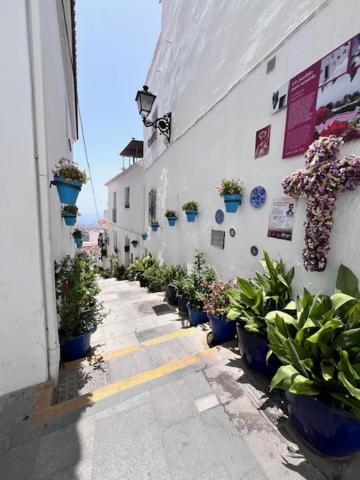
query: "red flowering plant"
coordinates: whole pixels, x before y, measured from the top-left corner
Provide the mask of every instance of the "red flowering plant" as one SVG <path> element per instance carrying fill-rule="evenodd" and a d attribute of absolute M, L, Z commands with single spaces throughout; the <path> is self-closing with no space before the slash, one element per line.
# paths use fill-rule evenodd
<path fill-rule="evenodd" d="M 226 318 L 229 308 L 229 299 L 225 292 L 232 286 L 231 282 L 225 283 L 219 281 L 215 281 L 211 283 L 203 281 L 204 291 L 205 291 L 204 300 L 204 310 L 210 315 L 222 318 Z"/>

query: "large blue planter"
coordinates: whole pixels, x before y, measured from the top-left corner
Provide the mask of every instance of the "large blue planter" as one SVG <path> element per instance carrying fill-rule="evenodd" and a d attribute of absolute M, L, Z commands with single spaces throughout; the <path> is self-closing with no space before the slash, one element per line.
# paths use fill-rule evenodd
<path fill-rule="evenodd" d="M 80 237 L 73 237 L 76 245 L 78 247 L 76 248 L 81 248 L 82 244 L 82 238 Z"/>
<path fill-rule="evenodd" d="M 70 205 L 75 205 L 79 193 L 82 187 L 82 182 L 68 179 L 64 177 L 54 176 L 53 184 L 56 185 L 60 201 L 60 203 Z"/>
<path fill-rule="evenodd" d="M 205 312 L 201 310 L 192 310 L 189 303 L 187 303 L 188 313 L 191 327 L 192 326 L 196 326 L 203 323 L 207 322 L 208 320 L 206 312 Z"/>
<path fill-rule="evenodd" d="M 228 321 L 224 318 L 223 318 L 208 314 L 208 317 L 213 335 L 214 342 L 219 344 L 224 343 L 231 340 L 235 338 L 236 330 L 236 322 L 232 321 Z"/>
<path fill-rule="evenodd" d="M 194 210 L 186 210 L 185 213 L 186 213 L 187 221 L 191 223 L 195 221 L 197 214 L 198 213 Z"/>
<path fill-rule="evenodd" d="M 274 375 L 280 365 L 276 357 L 273 354 L 266 363 L 266 356 L 269 349 L 267 339 L 268 337 L 257 334 L 248 332 L 242 327 L 240 323 L 236 323 L 236 328 L 240 352 L 250 367 L 260 373 L 268 375 Z"/>
<path fill-rule="evenodd" d="M 306 442 L 324 454 L 339 457 L 353 454 L 354 453 L 360 451 L 360 422 L 354 416 L 347 412 L 332 406 L 326 404 L 318 398 L 301 395 L 295 395 L 289 392 L 285 392 L 288 405 L 289 416 L 293 424 L 296 429 Z"/>
<path fill-rule="evenodd" d="M 142 240 L 146 241 L 145 240 L 147 239 L 148 235 L 147 233 L 142 233 L 141 236 L 142 236 Z"/>
<path fill-rule="evenodd" d="M 223 195 L 224 202 L 225 204 L 225 208 L 226 212 L 230 213 L 234 213 L 237 211 L 238 207 L 241 203 L 241 194 L 236 194 L 232 195 Z"/>
<path fill-rule="evenodd" d="M 157 232 L 157 231 L 159 227 L 159 225 L 157 224 L 151 224 L 151 228 L 153 232 Z"/>
<path fill-rule="evenodd" d="M 83 357 L 87 355 L 91 348 L 90 343 L 91 334 L 93 333 L 95 329 L 87 332 L 81 335 L 68 340 L 63 340 L 61 346 L 61 357 L 62 361 L 70 361 L 78 359 Z"/>
<path fill-rule="evenodd" d="M 65 221 L 66 225 L 71 226 L 75 225 L 77 216 L 78 215 L 70 213 L 66 213 L 62 215 Z"/>
<path fill-rule="evenodd" d="M 167 217 L 169 226 L 175 226 L 177 218 L 178 217 Z"/>

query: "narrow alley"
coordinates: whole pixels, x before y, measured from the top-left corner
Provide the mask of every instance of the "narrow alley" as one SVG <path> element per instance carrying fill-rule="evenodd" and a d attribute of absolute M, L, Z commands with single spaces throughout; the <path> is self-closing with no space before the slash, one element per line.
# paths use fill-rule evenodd
<path fill-rule="evenodd" d="M 207 326 L 189 327 L 174 308 L 163 301 L 163 293 L 149 293 L 136 282 L 107 280 L 100 280 L 102 290 L 100 297 L 109 313 L 103 324 L 92 337 L 92 357 L 62 364 L 58 389 L 53 393 L 48 383 L 1 397 L 0 412 L 0 478 L 6 480 L 48 480 L 53 479 L 91 480 L 180 479 L 255 480 L 296 479 L 321 480 L 332 478 L 341 470 L 347 480 L 356 479 L 351 474 L 356 465 L 348 461 L 345 465 L 315 455 L 300 442 L 281 408 L 281 398 L 276 394 L 269 399 L 265 380 L 248 371 L 239 356 L 236 341 L 209 349 L 206 339 L 208 331 Z"/>

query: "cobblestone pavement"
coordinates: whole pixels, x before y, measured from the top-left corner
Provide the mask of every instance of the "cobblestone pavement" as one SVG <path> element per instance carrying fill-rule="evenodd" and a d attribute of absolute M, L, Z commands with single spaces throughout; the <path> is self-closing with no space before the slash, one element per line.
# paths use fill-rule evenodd
<path fill-rule="evenodd" d="M 55 405 L 38 410 L 33 406 L 39 404 L 39 387 L 28 388 L 0 398 L 0 480 L 7 480 L 203 480 L 300 480 L 359 480 L 359 457 L 342 460 L 330 460 L 315 453 L 305 446 L 295 434 L 282 408 L 281 397 L 276 394 L 269 398 L 265 379 L 248 370 L 241 359 L 235 341 L 226 345 L 209 349 L 206 342 L 207 327 L 188 328 L 187 323 L 179 317 L 176 310 L 163 302 L 163 294 L 149 294 L 136 283 L 109 279 L 100 281 L 102 289 L 101 297 L 109 313 L 103 324 L 92 337 L 92 354 L 85 360 L 61 366 L 59 383 L 54 396 Z"/>

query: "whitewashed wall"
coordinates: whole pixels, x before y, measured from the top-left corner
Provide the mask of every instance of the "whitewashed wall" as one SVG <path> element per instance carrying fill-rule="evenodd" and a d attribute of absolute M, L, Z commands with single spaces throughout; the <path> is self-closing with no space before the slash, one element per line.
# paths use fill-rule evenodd
<path fill-rule="evenodd" d="M 50 375 L 56 378 L 59 356 L 55 302 L 53 261 L 63 255 L 74 251 L 69 235 L 69 227 L 64 228 L 60 215 L 60 205 L 55 188 L 49 189 L 53 166 L 61 156 L 70 156 L 65 128 L 70 125 L 70 138 L 74 138 L 73 117 L 65 111 L 65 100 L 71 105 L 72 93 L 65 90 L 65 78 L 70 74 L 62 60 L 60 26 L 56 0 L 44 2 L 40 0 L 29 1 L 4 2 L 0 18 L 0 54 L 3 66 L 0 82 L 0 141 L 1 149 L 0 172 L 0 246 L 2 253 L 0 273 L 0 395 L 21 388 L 46 380 Z M 38 132 L 36 132 L 32 111 L 31 73 L 29 33 L 32 37 L 36 67 L 34 86 Z M 38 144 L 39 163 L 36 167 L 34 137 Z M 26 4 L 31 5 L 31 14 L 27 25 Z"/>
<path fill-rule="evenodd" d="M 122 265 L 127 263 L 124 247 L 126 244 L 130 244 L 130 258 L 132 253 L 134 259 L 144 253 L 144 242 L 141 237 L 144 230 L 144 207 L 145 199 L 144 194 L 145 190 L 144 181 L 144 174 L 142 160 L 130 166 L 127 170 L 126 170 L 112 179 L 106 184 L 108 187 L 108 211 L 107 218 L 111 224 L 107 230 L 110 241 L 108 248 L 108 262 L 114 252 L 114 237 L 113 232 L 116 232 L 117 236 L 118 253 L 117 258 Z M 116 190 L 116 203 L 117 217 L 116 222 L 112 222 L 113 194 Z M 125 188 L 130 187 L 130 207 L 125 209 Z M 138 240 L 138 246 L 134 248 L 131 244 L 132 240 Z"/>
<path fill-rule="evenodd" d="M 172 142 L 168 148 L 159 138 L 151 149 L 145 148 L 144 159 L 146 190 L 157 188 L 160 208 L 177 209 L 179 218 L 176 228 L 169 227 L 164 217 L 158 213 L 161 226 L 157 233 L 151 233 L 148 243 L 152 252 L 168 262 L 191 262 L 195 247 L 206 251 L 209 263 L 214 265 L 224 280 L 237 275 L 251 276 L 255 269 L 261 269 L 258 258 L 250 255 L 250 247 L 255 244 L 260 252 L 265 248 L 273 257 L 281 256 L 288 265 L 294 264 L 296 268 L 296 288 L 299 292 L 304 285 L 314 290 L 332 291 L 340 263 L 348 264 L 360 277 L 359 235 L 360 192 L 344 193 L 339 195 L 327 270 L 323 273 L 306 273 L 301 262 L 304 239 L 305 201 L 299 201 L 292 243 L 266 237 L 271 199 L 282 196 L 281 179 L 304 165 L 303 156 L 282 160 L 286 109 L 274 115 L 270 114 L 272 93 L 284 83 L 360 31 L 359 21 L 360 3 L 356 0 L 347 0 L 345 9 L 343 0 L 320 1 L 264 0 L 210 0 L 195 2 L 183 0 L 163 0 L 162 31 L 147 80 L 150 89 L 158 96 L 157 103 L 159 114 L 171 111 L 173 115 Z M 220 250 L 210 245 L 210 233 L 216 209 L 225 207 L 215 188 L 223 177 L 242 177 L 248 192 L 237 214 L 226 214 L 225 222 L 218 228 L 226 230 L 225 250 Z M 271 123 L 270 155 L 254 160 L 255 132 Z M 249 203 L 249 193 L 256 185 L 264 185 L 269 198 L 261 210 L 254 210 Z M 194 224 L 187 223 L 180 206 L 187 200 L 198 200 L 201 213 Z M 293 35 L 276 50 L 276 69 L 266 75 L 267 54 L 293 30 Z M 360 154 L 360 141 L 345 146 L 342 152 Z M 231 238 L 228 233 L 230 227 L 236 228 L 236 238 Z M 151 131 L 144 128 L 145 145 Z M 298 24 L 308 17 L 307 21 L 296 31 Z"/>

